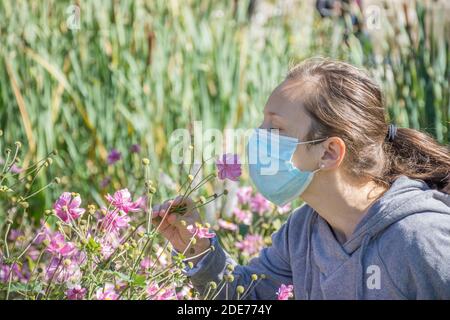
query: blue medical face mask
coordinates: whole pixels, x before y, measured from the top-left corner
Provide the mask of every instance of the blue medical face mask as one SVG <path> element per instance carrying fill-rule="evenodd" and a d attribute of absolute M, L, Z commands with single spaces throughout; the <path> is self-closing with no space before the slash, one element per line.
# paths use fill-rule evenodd
<path fill-rule="evenodd" d="M 256 187 L 262 195 L 270 201 L 279 206 L 283 206 L 301 195 L 311 182 L 315 174 L 319 169 L 312 171 L 303 171 L 296 168 L 292 163 L 292 157 L 298 144 L 303 144 L 326 140 L 327 138 L 302 142 L 295 138 L 274 134 L 265 129 L 255 129 L 248 142 L 247 149 L 247 157 L 250 176 Z"/>

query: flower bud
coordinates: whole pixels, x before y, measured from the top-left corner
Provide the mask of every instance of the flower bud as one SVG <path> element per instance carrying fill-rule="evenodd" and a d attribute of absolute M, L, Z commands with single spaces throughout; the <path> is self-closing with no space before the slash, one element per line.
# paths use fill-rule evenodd
<path fill-rule="evenodd" d="M 217 289 L 217 285 L 216 282 L 212 281 L 210 283 L 209 281 L 209 285 L 213 290 Z"/>
<path fill-rule="evenodd" d="M 90 203 L 87 207 L 89 215 L 90 214 L 91 215 L 95 214 L 96 209 L 95 205 L 91 204 Z"/>
<path fill-rule="evenodd" d="M 21 202 L 20 201 L 20 205 L 25 209 L 27 209 L 29 207 L 29 203 L 25 201 Z"/>
<path fill-rule="evenodd" d="M 236 291 L 239 295 L 240 294 L 244 293 L 245 289 L 242 285 L 238 285 L 240 286 L 237 286 Z"/>
<path fill-rule="evenodd" d="M 251 277 L 252 280 L 255 281 L 259 278 L 258 277 L 257 274 L 252 274 Z"/>
<path fill-rule="evenodd" d="M 61 180 L 60 178 L 56 177 L 55 177 L 53 181 L 55 184 L 60 184 Z"/>
<path fill-rule="evenodd" d="M 20 149 L 22 146 L 21 142 L 20 141 L 16 141 L 15 143 L 16 147 Z"/>
<path fill-rule="evenodd" d="M 229 263 L 226 267 L 228 271 L 229 270 L 231 272 L 233 272 L 235 268 L 234 265 L 230 264 Z"/>
<path fill-rule="evenodd" d="M 153 186 L 153 181 L 152 180 L 148 180 L 145 182 L 145 186 L 149 188 L 149 187 Z"/>
<path fill-rule="evenodd" d="M 148 158 L 143 158 L 142 161 L 142 165 L 147 166 L 151 163 L 150 162 Z"/>
<path fill-rule="evenodd" d="M 63 262 L 64 266 L 66 266 L 66 267 L 70 266 L 72 262 L 71 261 L 70 259 L 65 259 Z"/>
<path fill-rule="evenodd" d="M 190 260 L 188 263 L 188 267 L 191 269 L 195 266 L 193 264 Z"/>

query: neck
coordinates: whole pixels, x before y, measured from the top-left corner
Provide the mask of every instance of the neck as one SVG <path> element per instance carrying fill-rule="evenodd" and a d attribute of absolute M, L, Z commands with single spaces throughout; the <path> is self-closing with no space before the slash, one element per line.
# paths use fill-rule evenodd
<path fill-rule="evenodd" d="M 317 212 L 332 228 L 338 241 L 344 243 L 350 238 L 358 224 L 367 212 L 372 203 L 378 199 L 387 189 L 377 185 L 372 181 L 362 184 L 356 184 L 345 180 L 342 176 L 328 177 L 318 174 L 313 181 L 308 189 L 302 196 L 303 200 Z"/>

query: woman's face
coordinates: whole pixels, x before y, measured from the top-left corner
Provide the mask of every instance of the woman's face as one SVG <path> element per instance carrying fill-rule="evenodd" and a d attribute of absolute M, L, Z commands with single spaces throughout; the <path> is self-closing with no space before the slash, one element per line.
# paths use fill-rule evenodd
<path fill-rule="evenodd" d="M 300 96 L 301 92 L 305 90 L 307 86 L 303 85 L 287 80 L 282 83 L 273 91 L 268 100 L 264 109 L 264 119 L 260 128 L 267 129 L 273 129 L 280 130 L 278 134 L 296 138 L 301 142 L 306 140 L 304 138 L 307 134 L 311 124 L 311 119 L 307 114 L 302 106 Z M 316 170 L 319 166 L 320 159 L 324 152 L 324 149 L 320 143 L 315 145 L 310 144 L 308 150 L 306 144 L 299 144 L 292 158 L 293 163 L 298 169 L 310 171 Z"/>

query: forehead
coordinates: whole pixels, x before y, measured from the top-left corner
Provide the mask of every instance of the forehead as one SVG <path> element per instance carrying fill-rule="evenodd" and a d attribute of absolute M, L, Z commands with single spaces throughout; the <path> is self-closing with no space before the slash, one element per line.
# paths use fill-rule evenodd
<path fill-rule="evenodd" d="M 302 103 L 302 92 L 304 92 L 304 86 L 300 83 L 292 81 L 286 80 L 274 89 L 269 98 L 265 107 L 265 113 L 275 114 L 288 120 L 288 119 L 296 121 L 307 118 L 307 116 Z"/>

